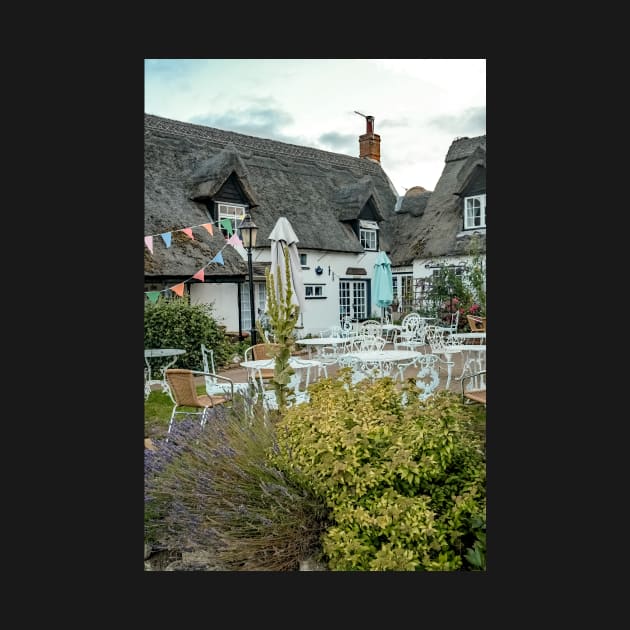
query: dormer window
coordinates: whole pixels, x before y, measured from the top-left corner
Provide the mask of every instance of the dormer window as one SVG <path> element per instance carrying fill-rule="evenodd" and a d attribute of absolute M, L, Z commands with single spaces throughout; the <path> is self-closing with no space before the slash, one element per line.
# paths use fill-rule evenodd
<path fill-rule="evenodd" d="M 464 229 L 485 228 L 486 226 L 486 194 L 465 197 L 464 212 Z"/>
<path fill-rule="evenodd" d="M 244 219 L 247 210 L 247 206 L 241 205 L 221 203 L 217 203 L 217 219 L 220 228 L 225 238 L 228 238 L 230 235 L 226 229 L 221 224 L 222 219 L 229 219 L 232 225 L 233 233 L 235 233 Z"/>
<path fill-rule="evenodd" d="M 359 236 L 361 244 L 365 250 L 370 250 L 377 251 L 377 231 L 379 228 L 376 221 L 360 220 L 359 223 Z"/>

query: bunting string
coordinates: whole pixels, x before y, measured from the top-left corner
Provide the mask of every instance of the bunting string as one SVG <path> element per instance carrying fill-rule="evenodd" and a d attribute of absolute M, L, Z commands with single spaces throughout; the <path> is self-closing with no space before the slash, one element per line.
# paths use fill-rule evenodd
<path fill-rule="evenodd" d="M 192 228 L 201 227 L 208 231 L 211 237 L 214 233 L 213 225 L 217 225 L 225 229 L 231 237 L 234 232 L 234 228 L 232 225 L 232 219 L 222 219 L 219 221 L 208 221 L 205 223 L 201 223 L 198 225 L 193 225 L 183 228 L 179 228 L 158 234 L 148 234 L 144 237 L 146 243 L 146 239 L 156 236 L 162 236 L 167 247 L 170 247 L 171 239 L 170 235 L 174 232 L 182 232 L 194 240 L 192 233 Z M 164 235 L 168 235 L 167 239 Z"/>
<path fill-rule="evenodd" d="M 230 245 L 237 249 L 243 247 L 242 241 L 234 231 L 230 219 L 222 219 L 219 225 L 227 231 L 230 236 L 226 240 L 225 244 L 213 258 L 194 274 L 186 280 L 173 286 L 157 291 L 144 291 L 145 294 L 151 302 L 156 303 L 160 294 L 170 290 L 180 297 L 183 297 L 184 285 L 194 279 L 200 280 L 203 283 L 205 276 L 205 270 L 211 263 L 225 264 L 222 253 L 226 246 Z M 180 231 L 186 234 L 190 238 L 194 240 L 192 233 L 192 228 L 197 227 L 204 227 L 212 236 L 213 232 L 213 223 L 205 223 L 196 226 L 192 226 L 159 234 L 162 238 L 167 248 L 171 245 L 171 235 L 173 231 Z M 153 254 L 153 237 L 158 235 L 145 235 L 144 242 L 149 251 Z"/>

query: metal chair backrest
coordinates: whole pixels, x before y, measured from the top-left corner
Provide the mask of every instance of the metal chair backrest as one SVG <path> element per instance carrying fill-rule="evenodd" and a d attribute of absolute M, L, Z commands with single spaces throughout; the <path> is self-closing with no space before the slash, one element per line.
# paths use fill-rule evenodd
<path fill-rule="evenodd" d="M 447 315 L 451 316 L 446 318 L 446 322 L 443 326 L 443 328 L 446 328 L 449 332 L 453 333 L 457 333 L 460 313 L 458 309 L 453 312 Z"/>
<path fill-rule="evenodd" d="M 367 320 L 359 324 L 358 331 L 358 335 L 376 336 L 380 336 L 381 332 L 381 326 L 380 322 L 373 320 Z"/>
<path fill-rule="evenodd" d="M 216 373 L 213 350 L 208 348 L 202 343 L 201 348 L 203 368 L 204 372 L 211 373 Z M 217 383 L 218 380 L 209 375 L 205 376 L 206 393 L 210 395 L 217 392 L 220 389 Z"/>

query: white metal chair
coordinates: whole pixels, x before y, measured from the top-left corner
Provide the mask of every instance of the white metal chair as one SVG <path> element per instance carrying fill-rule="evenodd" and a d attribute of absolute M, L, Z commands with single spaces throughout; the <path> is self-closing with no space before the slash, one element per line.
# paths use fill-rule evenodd
<path fill-rule="evenodd" d="M 483 370 L 464 377 L 461 380 L 462 394 L 462 401 L 465 405 L 474 402 L 486 405 L 486 370 Z"/>
<path fill-rule="evenodd" d="M 456 309 L 454 312 L 450 313 L 445 322 L 440 327 L 444 329 L 447 333 L 457 333 L 458 329 L 460 312 Z"/>
<path fill-rule="evenodd" d="M 170 433 L 176 415 L 199 415 L 202 428 L 206 424 L 209 409 L 233 400 L 233 381 L 225 376 L 213 375 L 218 379 L 223 380 L 231 385 L 229 392 L 217 395 L 198 394 L 194 377 L 200 375 L 206 376 L 206 372 L 185 369 L 168 368 L 165 372 L 165 378 L 169 386 L 169 395 L 174 404 L 169 422 L 167 433 Z M 201 411 L 180 410 L 182 407 L 196 409 Z"/>
<path fill-rule="evenodd" d="M 418 314 L 413 312 L 406 315 L 401 322 L 401 329 L 394 337 L 394 348 L 398 350 L 402 347 L 412 350 L 416 350 L 420 346 L 425 345 L 425 320 L 421 318 Z"/>
<path fill-rule="evenodd" d="M 381 327 L 381 323 L 375 320 L 365 320 L 359 324 L 358 329 L 358 335 L 375 336 L 381 336 L 382 329 Z"/>
<path fill-rule="evenodd" d="M 222 383 L 217 380 L 214 358 L 214 350 L 207 348 L 202 342 L 201 347 L 203 369 L 206 374 L 205 379 L 206 395 L 211 396 L 222 395 L 232 387 L 234 392 L 241 394 L 245 396 L 249 393 L 250 383 L 239 383 L 232 381 L 231 385 L 224 382 Z"/>
<path fill-rule="evenodd" d="M 346 337 L 350 337 L 356 335 L 356 330 L 354 324 L 352 320 L 349 316 L 343 316 L 341 323 L 341 336 Z"/>
<path fill-rule="evenodd" d="M 438 355 L 440 361 L 446 364 L 447 368 L 447 379 L 445 387 L 447 389 L 449 388 L 452 372 L 452 368 L 455 363 L 452 354 L 461 353 L 461 346 L 454 345 L 448 341 L 449 336 L 446 327 L 430 325 L 426 327 L 426 339 L 429 344 L 432 354 Z M 442 360 L 441 356 L 445 357 Z"/>
<path fill-rule="evenodd" d="M 358 338 L 358 351 L 378 351 L 383 349 L 386 343 L 385 338 L 375 335 L 364 335 Z"/>
<path fill-rule="evenodd" d="M 414 377 L 415 385 L 423 392 L 419 395 L 420 400 L 425 400 L 434 393 L 439 385 L 439 365 L 438 367 L 439 356 L 432 354 L 425 354 L 416 361 L 416 365 L 420 368 Z M 404 379 L 401 373 L 401 381 Z"/>
<path fill-rule="evenodd" d="M 312 367 L 309 362 L 304 362 L 296 357 L 292 357 L 292 368 L 294 372 L 291 376 L 288 385 L 289 393 L 288 391 L 287 402 L 288 406 L 308 402 L 310 398 L 307 389 L 310 382 L 310 368 Z M 257 392 L 261 397 L 264 409 L 267 410 L 278 409 L 278 405 L 276 391 L 263 381 L 262 369 L 258 368 L 252 371 L 253 377 L 253 382 L 256 387 Z"/>

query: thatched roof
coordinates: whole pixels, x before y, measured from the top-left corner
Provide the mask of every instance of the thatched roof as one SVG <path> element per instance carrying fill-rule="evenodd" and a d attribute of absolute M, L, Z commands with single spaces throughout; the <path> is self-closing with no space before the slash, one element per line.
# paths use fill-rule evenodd
<path fill-rule="evenodd" d="M 466 189 L 473 175 L 486 168 L 486 135 L 473 138 L 461 138 L 453 141 L 445 159 L 445 166 L 434 191 L 430 193 L 412 188 L 407 193 L 397 214 L 394 240 L 396 244 L 390 255 L 392 266 L 401 266 L 410 265 L 414 259 L 442 256 L 455 256 L 468 254 L 473 230 L 463 234 L 463 224 L 460 194 Z M 475 231 L 478 236 L 481 249 L 485 251 L 485 230 Z"/>
<path fill-rule="evenodd" d="M 381 220 L 381 248 L 389 251 L 391 227 L 387 229 L 396 201 L 396 192 L 380 164 L 368 159 L 349 156 L 172 120 L 145 114 L 145 236 L 205 223 L 209 220 L 205 205 L 196 199 L 212 197 L 234 172 L 245 195 L 253 206 L 251 216 L 259 228 L 257 244 L 262 247 L 270 247 L 269 235 L 279 217 L 284 216 L 289 220 L 298 238 L 300 248 L 346 252 L 364 252 L 360 242 L 346 222 L 357 218 L 368 201 L 376 220 Z M 153 256 L 145 251 L 145 272 L 146 276 L 173 275 L 191 276 L 226 244 L 218 228 L 212 237 L 202 228 L 195 228 L 195 242 L 178 232 L 182 246 L 167 248 L 157 238 Z M 247 274 L 246 265 L 230 245 L 222 250 L 225 266 L 213 264 L 205 270 L 206 276 L 215 274 Z"/>

